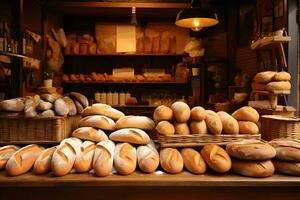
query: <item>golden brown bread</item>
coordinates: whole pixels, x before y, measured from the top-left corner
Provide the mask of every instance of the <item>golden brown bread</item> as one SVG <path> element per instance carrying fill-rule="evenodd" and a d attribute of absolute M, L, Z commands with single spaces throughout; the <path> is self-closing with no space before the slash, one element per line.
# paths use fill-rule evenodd
<path fill-rule="evenodd" d="M 105 116 L 99 115 L 93 115 L 91 116 L 87 116 L 83 118 L 79 121 L 79 127 L 89 127 L 98 128 L 100 129 L 112 131 L 115 130 L 115 126 L 116 126 L 115 122 L 111 119 Z"/>
<path fill-rule="evenodd" d="M 36 174 L 43 174 L 48 173 L 51 169 L 51 162 L 52 156 L 54 152 L 56 149 L 56 147 L 51 147 L 46 149 L 39 155 L 39 156 L 36 160 L 33 167 L 33 172 Z"/>
<path fill-rule="evenodd" d="M 253 82 L 252 82 L 251 86 L 252 90 L 255 90 L 253 91 L 257 90 L 262 91 L 266 90 L 266 84 L 259 83 Z"/>
<path fill-rule="evenodd" d="M 72 116 L 76 115 L 77 111 L 76 106 L 74 102 L 70 97 L 66 96 L 64 97 L 63 98 L 63 99 L 67 105 L 69 109 L 69 111 L 68 115 Z"/>
<path fill-rule="evenodd" d="M 145 145 L 149 143 L 150 142 L 150 138 L 147 133 L 140 129 L 132 128 L 125 128 L 113 132 L 109 135 L 109 139 L 110 139 L 117 142 L 125 142 L 135 144 Z"/>
<path fill-rule="evenodd" d="M 6 165 L 6 164 L 9 159 L 19 148 L 19 147 L 12 145 L 7 145 L 0 148 L 0 170 L 4 169 Z"/>
<path fill-rule="evenodd" d="M 190 117 L 190 112 L 191 112 L 189 107 L 186 103 L 182 102 L 176 102 L 172 104 L 171 108 L 173 111 L 173 112 L 176 122 L 180 123 L 184 123 L 188 121 Z"/>
<path fill-rule="evenodd" d="M 157 107 L 154 112 L 153 117 L 154 121 L 157 123 L 161 121 L 168 121 L 172 120 L 173 116 L 173 112 L 172 109 L 164 105 L 161 105 Z"/>
<path fill-rule="evenodd" d="M 166 121 L 160 121 L 156 126 L 156 130 L 159 134 L 168 135 L 174 135 L 175 131 L 175 128 L 174 127 L 170 122 Z"/>
<path fill-rule="evenodd" d="M 99 141 L 107 140 L 108 138 L 106 134 L 101 129 L 97 130 L 91 127 L 80 127 L 73 131 L 72 136 L 76 137 L 81 139 L 88 140 L 96 142 L 101 142 Z"/>
<path fill-rule="evenodd" d="M 273 76 L 273 81 L 289 81 L 291 80 L 291 76 L 290 73 L 283 71 L 279 72 L 278 71 L 274 77 Z"/>
<path fill-rule="evenodd" d="M 275 169 L 276 172 L 289 175 L 296 176 L 300 176 L 300 163 L 298 162 L 293 162 L 277 160 L 273 160 L 273 162 Z"/>
<path fill-rule="evenodd" d="M 215 112 L 210 110 L 206 110 L 206 117 L 205 121 L 208 129 L 211 134 L 218 135 L 222 133 L 223 127 L 222 122 L 219 116 Z"/>
<path fill-rule="evenodd" d="M 175 129 L 175 134 L 178 135 L 189 135 L 190 133 L 189 127 L 188 127 L 187 123 L 175 123 L 174 127 Z"/>
<path fill-rule="evenodd" d="M 165 148 L 160 151 L 160 163 L 162 168 L 168 173 L 174 174 L 179 173 L 183 170 L 184 162 L 183 164 L 183 159 L 179 151 L 175 148 Z"/>
<path fill-rule="evenodd" d="M 191 120 L 198 121 L 200 121 L 205 120 L 206 116 L 206 113 L 204 108 L 200 106 L 195 106 L 197 107 L 193 107 L 191 110 L 191 117 L 190 115 Z"/>
<path fill-rule="evenodd" d="M 103 115 L 110 118 L 114 120 L 117 120 L 125 116 L 122 112 L 106 104 L 97 103 L 85 108 L 82 113 L 82 116 L 97 115 Z"/>
<path fill-rule="evenodd" d="M 280 160 L 291 161 L 296 162 L 300 162 L 300 140 L 287 138 L 277 138 L 279 139 L 275 139 L 269 142 L 269 144 L 275 148 L 276 152 L 276 158 Z"/>
<path fill-rule="evenodd" d="M 199 134 L 203 135 L 204 134 L 208 134 L 207 126 L 205 120 L 201 120 L 203 121 L 191 121 L 189 125 L 190 125 L 190 128 L 191 134 Z"/>
<path fill-rule="evenodd" d="M 127 116 L 120 118 L 116 123 L 116 129 L 129 128 L 135 128 L 145 130 L 151 130 L 155 128 L 155 124 L 153 120 L 145 116 Z"/>
<path fill-rule="evenodd" d="M 277 81 L 275 82 L 271 82 L 266 85 L 266 90 L 270 91 L 277 90 L 291 90 L 291 83 L 288 81 Z"/>
<path fill-rule="evenodd" d="M 259 120 L 259 113 L 253 108 L 249 106 L 245 106 L 235 111 L 232 115 L 236 120 L 241 121 L 252 121 L 250 122 L 257 123 Z"/>
<path fill-rule="evenodd" d="M 97 144 L 95 149 L 93 161 L 93 167 L 95 172 L 97 176 L 102 176 L 100 177 L 108 176 L 112 171 L 113 167 L 113 163 L 115 146 L 114 142 L 113 142 L 109 140 L 104 140 L 106 141 L 102 141 Z"/>
<path fill-rule="evenodd" d="M 154 173 L 157 168 L 159 164 L 159 155 L 156 149 L 155 148 L 155 144 L 152 142 L 145 146 L 139 146 L 137 149 L 137 157 L 138 165 L 141 170 L 146 173 Z"/>
<path fill-rule="evenodd" d="M 95 148 L 95 144 L 93 142 L 87 141 L 85 141 L 81 144 L 80 153 L 76 155 L 76 158 L 74 164 L 75 171 L 80 173 L 87 172 L 91 169 L 92 169 L 92 164 L 94 153 Z"/>
<path fill-rule="evenodd" d="M 12 99 L 1 101 L 0 104 L 0 110 L 4 111 L 8 111 L 19 112 L 23 111 L 25 106 L 24 101 L 23 99 L 19 98 L 14 98 L 16 99 Z"/>
<path fill-rule="evenodd" d="M 80 102 L 83 107 L 85 108 L 89 105 L 88 100 L 85 96 L 77 92 L 71 92 L 70 95 L 76 99 L 76 100 Z"/>
<path fill-rule="evenodd" d="M 201 155 L 199 152 L 191 148 L 185 148 L 181 150 L 181 154 L 183 158 L 185 168 L 189 170 L 191 172 L 195 174 L 201 174 L 205 173 L 206 169 L 206 164 Z"/>
<path fill-rule="evenodd" d="M 128 175 L 134 172 L 136 168 L 137 160 L 136 148 L 131 145 L 128 143 L 120 143 L 116 145 L 114 155 L 114 165 L 117 172 L 122 175 Z"/>
<path fill-rule="evenodd" d="M 271 82 L 274 77 L 277 73 L 278 72 L 272 71 L 263 71 L 265 72 L 260 72 L 255 75 L 254 80 L 255 82 L 260 83 L 266 83 Z"/>
<path fill-rule="evenodd" d="M 242 134 L 248 134 L 252 135 L 259 134 L 259 130 L 258 126 L 254 123 L 249 121 L 239 121 L 238 123 L 239 129 L 239 133 Z"/>
<path fill-rule="evenodd" d="M 236 173 L 244 176 L 253 177 L 268 177 L 273 175 L 275 170 L 272 161 L 268 160 L 264 161 L 251 161 L 237 160 L 233 160 L 232 167 L 232 171 Z"/>
<path fill-rule="evenodd" d="M 221 120 L 223 128 L 223 133 L 236 135 L 237 134 L 239 133 L 239 125 L 237 121 L 237 120 L 227 113 L 223 111 L 220 111 L 217 113 Z"/>

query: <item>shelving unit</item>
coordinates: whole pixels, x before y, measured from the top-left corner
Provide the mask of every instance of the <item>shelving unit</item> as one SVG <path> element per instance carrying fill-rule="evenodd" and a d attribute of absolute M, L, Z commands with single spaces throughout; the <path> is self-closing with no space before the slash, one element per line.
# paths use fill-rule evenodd
<path fill-rule="evenodd" d="M 67 54 L 63 56 L 68 57 L 91 57 L 112 56 L 120 56 L 137 57 L 135 56 L 142 57 L 152 57 L 156 56 L 167 57 L 182 57 L 186 55 L 184 54 L 145 54 L 137 54 L 121 53 L 116 53 L 114 54 Z"/>
<path fill-rule="evenodd" d="M 63 84 L 115 84 L 138 85 L 147 85 L 151 84 L 156 85 L 172 85 L 183 84 L 187 84 L 190 82 L 184 82 L 172 81 L 168 81 L 162 82 L 164 81 L 158 82 L 123 82 L 101 81 L 66 81 L 68 82 L 63 82 Z"/>

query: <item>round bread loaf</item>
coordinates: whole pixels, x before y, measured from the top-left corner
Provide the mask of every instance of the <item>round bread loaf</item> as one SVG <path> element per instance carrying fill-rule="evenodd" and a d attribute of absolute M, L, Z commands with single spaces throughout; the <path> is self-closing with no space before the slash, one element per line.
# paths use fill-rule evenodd
<path fill-rule="evenodd" d="M 206 144 L 201 151 L 201 154 L 206 163 L 210 168 L 219 173 L 224 173 L 230 170 L 231 166 L 231 160 L 229 156 L 225 150 L 219 146 L 214 144 Z"/>
<path fill-rule="evenodd" d="M 188 127 L 187 123 L 175 123 L 174 126 L 175 130 L 175 134 L 178 135 L 189 135 L 190 133 L 189 127 Z"/>
<path fill-rule="evenodd" d="M 206 116 L 206 113 L 204 108 L 200 106 L 197 106 L 191 109 L 191 120 L 198 121 L 200 121 L 205 120 Z"/>
<path fill-rule="evenodd" d="M 160 151 L 160 163 L 163 169 L 168 173 L 174 174 L 179 173 L 183 170 L 184 162 L 183 164 L 183 159 L 179 151 L 175 148 L 165 148 Z"/>
<path fill-rule="evenodd" d="M 239 125 L 237 121 L 237 120 L 227 113 L 223 111 L 221 111 L 217 113 L 221 120 L 223 128 L 223 132 L 227 134 L 231 134 L 235 135 L 239 133 Z"/>
<path fill-rule="evenodd" d="M 115 130 L 115 126 L 116 126 L 115 122 L 111 119 L 105 116 L 99 115 L 94 115 L 92 116 L 87 116 L 83 118 L 79 121 L 79 127 L 90 127 L 97 128 L 105 130 L 109 130 L 111 131 Z"/>
<path fill-rule="evenodd" d="M 280 81 L 276 82 L 271 82 L 266 85 L 266 90 L 270 91 L 277 90 L 290 90 L 291 88 L 291 83 L 288 81 Z"/>
<path fill-rule="evenodd" d="M 213 135 L 218 135 L 222 133 L 222 131 L 223 127 L 222 122 L 219 116 L 215 112 L 210 110 L 206 110 L 206 117 L 205 121 L 208 129 L 210 133 L 215 134 Z"/>
<path fill-rule="evenodd" d="M 175 131 L 175 128 L 174 127 L 170 122 L 166 121 L 160 121 L 156 126 L 156 130 L 159 134 L 168 135 L 174 135 Z"/>
<path fill-rule="evenodd" d="M 172 120 L 173 116 L 173 112 L 172 109 L 164 105 L 160 105 L 162 106 L 158 106 L 155 110 L 153 116 L 154 121 L 157 123 L 161 121 L 168 121 Z"/>
<path fill-rule="evenodd" d="M 262 91 L 266 90 L 266 84 L 259 83 L 253 82 L 252 82 L 251 86 L 252 90 L 255 90 L 253 91 L 257 90 Z"/>
<path fill-rule="evenodd" d="M 259 120 L 259 113 L 253 108 L 249 106 L 245 106 L 235 111 L 232 115 L 236 120 L 241 121 L 252 121 L 250 122 L 257 123 Z"/>
<path fill-rule="evenodd" d="M 147 133 L 140 129 L 132 128 L 125 128 L 113 132 L 109 135 L 109 139 L 113 140 L 111 141 L 121 142 L 125 142 L 133 144 L 137 144 L 144 145 L 148 144 L 150 141 L 150 139 Z"/>
<path fill-rule="evenodd" d="M 97 103 L 85 108 L 82 112 L 82 116 L 95 115 L 103 115 L 110 118 L 114 120 L 117 120 L 125 116 L 122 112 L 118 110 L 113 108 L 110 106 L 106 104 Z"/>
<path fill-rule="evenodd" d="M 101 130 L 97 130 L 91 127 L 80 127 L 73 131 L 72 136 L 76 137 L 81 139 L 88 140 L 96 142 L 101 142 L 99 141 L 107 140 L 108 138 L 106 134 Z"/>
<path fill-rule="evenodd" d="M 251 139 L 247 139 L 249 140 L 245 140 L 234 142 L 227 144 L 226 149 L 227 153 L 232 157 L 239 159 L 246 160 L 267 160 L 271 159 L 275 157 L 276 153 L 275 149 L 270 145 L 267 143 L 263 142 L 259 140 Z"/>
<path fill-rule="evenodd" d="M 271 82 L 274 77 L 275 76 L 277 72 L 273 71 L 263 71 L 265 72 L 260 72 L 255 75 L 254 80 L 255 82 L 260 83 L 266 83 Z"/>
<path fill-rule="evenodd" d="M 300 176 L 300 163 L 298 162 L 292 162 L 276 160 L 273 160 L 273 162 L 276 172 L 289 175 L 296 176 Z"/>
<path fill-rule="evenodd" d="M 259 130 L 258 126 L 254 123 L 249 121 L 240 121 L 238 122 L 239 130 L 240 134 L 248 134 L 252 135 L 259 134 Z"/>
<path fill-rule="evenodd" d="M 55 111 L 57 115 L 64 116 L 68 115 L 69 111 L 69 108 L 66 103 L 62 98 L 60 98 L 56 100 L 54 104 Z"/>
<path fill-rule="evenodd" d="M 264 161 L 251 161 L 237 160 L 233 160 L 232 166 L 232 170 L 233 172 L 244 176 L 251 177 L 268 177 L 273 175 L 275 170 L 272 161 L 268 160 Z"/>
<path fill-rule="evenodd" d="M 283 138 L 277 138 L 279 139 L 275 139 L 269 142 L 269 144 L 275 148 L 276 152 L 276 158 L 280 160 L 298 162 L 300 162 L 300 140 L 295 139 Z"/>
<path fill-rule="evenodd" d="M 176 122 L 180 123 L 184 123 L 188 121 L 190 117 L 190 112 L 191 112 L 189 107 L 186 103 L 182 102 L 176 102 L 172 104 L 171 109 L 172 107 L 173 112 Z"/>
<path fill-rule="evenodd" d="M 159 164 L 159 155 L 157 151 L 153 142 L 145 146 L 139 146 L 137 149 L 137 157 L 138 165 L 141 170 L 146 173 L 154 173 L 157 168 Z"/>
<path fill-rule="evenodd" d="M 273 78 L 273 81 L 289 81 L 291 80 L 291 76 L 290 73 L 283 71 L 279 72 L 277 72 Z"/>
<path fill-rule="evenodd" d="M 185 148 L 181 150 L 181 154 L 183 158 L 185 168 L 189 170 L 191 172 L 195 174 L 201 174 L 205 173 L 206 169 L 206 164 L 201 155 L 199 152 L 191 148 Z"/>
<path fill-rule="evenodd" d="M 116 123 L 116 129 L 129 128 L 136 128 L 144 130 L 152 130 L 155 126 L 155 124 L 153 120 L 145 116 L 127 116 L 120 118 Z"/>
<path fill-rule="evenodd" d="M 201 120 L 203 121 L 191 121 L 189 125 L 190 125 L 190 128 L 191 134 L 199 134 L 203 135 L 208 134 L 207 126 L 205 120 Z"/>

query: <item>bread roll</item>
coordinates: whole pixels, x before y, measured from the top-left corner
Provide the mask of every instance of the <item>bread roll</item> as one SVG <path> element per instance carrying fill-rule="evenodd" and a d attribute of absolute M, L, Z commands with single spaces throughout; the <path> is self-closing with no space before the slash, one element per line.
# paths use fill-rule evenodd
<path fill-rule="evenodd" d="M 232 115 L 236 120 L 241 121 L 252 121 L 250 122 L 257 123 L 259 120 L 259 113 L 253 108 L 249 106 L 245 106 L 235 111 Z"/>
<path fill-rule="evenodd" d="M 7 163 L 7 162 L 12 155 L 19 149 L 19 147 L 12 145 L 7 145 L 0 148 L 0 170 L 3 170 L 5 167 Z"/>
<path fill-rule="evenodd" d="M 129 128 L 135 128 L 145 130 L 152 130 L 155 126 L 155 124 L 153 120 L 147 117 L 143 116 L 127 116 L 120 118 L 116 123 L 116 129 Z"/>
<path fill-rule="evenodd" d="M 138 165 L 141 170 L 146 173 L 154 173 L 157 168 L 159 164 L 159 155 L 156 149 L 155 148 L 155 144 L 152 142 L 145 146 L 139 146 L 137 149 L 137 159 Z"/>
<path fill-rule="evenodd" d="M 105 116 L 99 115 L 94 115 L 92 116 L 87 116 L 83 118 L 79 121 L 79 127 L 92 127 L 101 129 L 105 130 L 109 130 L 111 131 L 115 130 L 115 126 L 116 126 L 115 122 L 111 119 Z"/>
<path fill-rule="evenodd" d="M 88 100 L 85 96 L 77 92 L 72 92 L 69 94 L 75 98 L 75 99 L 81 103 L 84 108 L 88 106 L 89 105 Z"/>
<path fill-rule="evenodd" d="M 231 134 L 235 135 L 239 133 L 239 125 L 237 120 L 227 113 L 223 111 L 221 111 L 217 113 L 220 118 L 222 122 L 223 130 L 223 132 L 227 134 Z"/>
<path fill-rule="evenodd" d="M 254 123 L 249 121 L 240 121 L 238 122 L 239 130 L 240 134 L 248 134 L 252 135 L 259 134 L 259 130 L 258 126 Z"/>
<path fill-rule="evenodd" d="M 263 72 L 257 73 L 254 78 L 254 81 L 258 83 L 266 83 L 271 82 L 274 77 L 276 74 L 276 72 L 274 71 L 265 71 Z"/>
<path fill-rule="evenodd" d="M 42 110 L 40 111 L 45 111 L 51 109 L 53 106 L 53 104 L 48 102 L 46 102 L 42 100 L 41 100 L 39 104 L 37 105 L 37 109 Z"/>
<path fill-rule="evenodd" d="M 55 101 L 58 97 L 56 95 L 48 94 L 41 94 L 40 96 L 42 100 L 50 103 L 54 103 Z"/>
<path fill-rule="evenodd" d="M 31 169 L 34 164 L 34 163 L 40 154 L 43 150 L 43 148 L 37 145 L 33 144 L 32 145 L 28 145 L 18 150 L 11 156 L 7 162 L 6 166 L 6 170 L 9 176 L 17 176 L 23 174 L 27 172 Z"/>
<path fill-rule="evenodd" d="M 190 124 L 190 128 L 191 134 L 199 134 L 203 135 L 208 134 L 207 126 L 205 120 L 201 120 L 203 121 L 191 121 Z"/>
<path fill-rule="evenodd" d="M 93 163 L 93 167 L 95 172 L 97 176 L 102 176 L 100 177 L 108 176 L 112 171 L 113 167 L 113 163 L 115 147 L 115 143 L 109 140 L 105 140 L 100 142 L 96 145 L 96 146 L 94 154 Z"/>
<path fill-rule="evenodd" d="M 279 139 L 275 139 L 269 142 L 269 144 L 275 148 L 276 152 L 276 158 L 280 160 L 298 162 L 300 162 L 300 140 L 287 138 L 277 138 Z"/>
<path fill-rule="evenodd" d="M 206 117 L 205 121 L 208 129 L 210 133 L 215 134 L 213 135 L 218 135 L 222 133 L 222 131 L 223 127 L 222 122 L 219 116 L 215 112 L 210 110 L 206 110 Z"/>
<path fill-rule="evenodd" d="M 76 108 L 76 109 L 79 114 L 83 114 L 82 113 L 84 109 L 82 105 L 76 100 L 74 100 L 74 101 Z"/>
<path fill-rule="evenodd" d="M 268 177 L 273 175 L 275 170 L 272 161 L 268 160 L 264 161 L 248 161 L 238 160 L 234 160 L 232 164 L 232 171 L 236 173 L 244 176 L 253 177 Z"/>
<path fill-rule="evenodd" d="M 190 133 L 189 127 L 188 127 L 187 123 L 175 123 L 174 126 L 175 130 L 175 134 L 178 135 L 189 135 Z"/>
<path fill-rule="evenodd" d="M 156 129 L 156 130 L 159 134 L 166 135 L 174 135 L 175 131 L 175 128 L 174 127 L 170 122 L 166 121 L 161 121 L 157 124 Z"/>
<path fill-rule="evenodd" d="M 162 106 L 158 106 L 155 110 L 153 116 L 154 121 L 157 123 L 161 121 L 168 121 L 172 120 L 173 116 L 173 112 L 172 109 L 164 105 L 160 105 Z"/>
<path fill-rule="evenodd" d="M 95 115 L 103 115 L 110 118 L 114 120 L 117 120 L 125 116 L 122 112 L 118 110 L 113 108 L 110 106 L 106 104 L 97 103 L 90 106 L 88 107 L 83 110 L 82 115 L 82 116 Z"/>
<path fill-rule="evenodd" d="M 200 121 L 205 120 L 206 116 L 206 113 L 204 108 L 200 106 L 195 106 L 197 107 L 192 108 L 191 113 L 191 120 L 198 121 Z"/>
<path fill-rule="evenodd" d="M 36 108 L 36 107 L 38 104 L 33 97 L 26 97 L 25 101 L 25 105 L 24 109 L 25 117 L 35 117 L 37 115 Z"/>
<path fill-rule="evenodd" d="M 51 169 L 51 162 L 52 156 L 54 152 L 56 149 L 56 147 L 51 147 L 42 151 L 42 152 L 36 160 L 33 167 L 33 172 L 36 174 L 43 174 L 48 173 Z"/>
<path fill-rule="evenodd" d="M 16 99 L 12 99 L 1 101 L 0 104 L 0 110 L 5 111 L 19 112 L 23 111 L 25 106 L 24 101 L 23 99 L 19 98 L 14 98 Z"/>
<path fill-rule="evenodd" d="M 137 161 L 136 148 L 131 145 L 127 143 L 120 143 L 116 145 L 114 155 L 114 165 L 117 172 L 122 175 L 128 175 L 134 172 L 136 168 Z"/>
<path fill-rule="evenodd" d="M 185 148 L 181 150 L 181 154 L 183 158 L 185 168 L 189 170 L 191 172 L 195 174 L 201 174 L 205 173 L 206 169 L 206 164 L 201 155 L 199 152 L 191 148 Z"/>
<path fill-rule="evenodd" d="M 226 149 L 227 153 L 232 157 L 239 159 L 248 160 L 267 160 L 271 159 L 275 157 L 276 153 L 275 149 L 270 145 L 267 143 L 263 142 L 259 140 L 251 139 L 247 139 L 249 140 L 245 140 L 234 142 L 227 144 Z"/>
<path fill-rule="evenodd" d="M 184 164 L 183 159 L 179 151 L 175 148 L 165 148 L 160 151 L 160 163 L 163 169 L 168 173 L 174 174 L 179 173 L 183 170 L 183 168 Z"/>
<path fill-rule="evenodd" d="M 135 144 L 147 145 L 150 141 L 150 139 L 147 133 L 140 129 L 132 128 L 125 128 L 112 132 L 109 136 L 109 138 L 114 141 L 121 142 L 125 142 Z"/>
<path fill-rule="evenodd" d="M 52 110 L 46 110 L 44 111 L 40 114 L 40 115 L 44 117 L 55 117 L 55 112 Z"/>
<path fill-rule="evenodd" d="M 64 116 L 68 115 L 69 111 L 69 109 L 65 101 L 61 98 L 60 98 L 56 100 L 54 104 L 56 114 L 62 116 Z"/>
<path fill-rule="evenodd" d="M 172 104 L 171 108 L 173 111 L 175 119 L 177 123 L 184 123 L 188 121 L 190 117 L 190 112 L 191 112 L 189 107 L 186 103 L 182 102 L 176 102 Z"/>
<path fill-rule="evenodd" d="M 290 73 L 283 71 L 279 72 L 277 72 L 273 78 L 273 81 L 289 81 L 291 80 L 291 76 Z"/>
<path fill-rule="evenodd" d="M 77 111 L 74 101 L 70 98 L 71 97 L 66 96 L 64 97 L 63 98 L 63 99 L 67 105 L 69 110 L 69 111 L 68 115 L 72 116 L 76 115 Z"/>
<path fill-rule="evenodd" d="M 95 142 L 98 142 L 109 139 L 108 138 L 107 135 L 101 129 L 97 130 L 91 127 L 80 127 L 73 131 L 72 136 L 76 137 L 81 139 L 88 140 Z"/>
<path fill-rule="evenodd" d="M 84 141 L 81 146 L 80 151 L 80 153 L 76 155 L 76 158 L 74 164 L 75 171 L 80 173 L 87 172 L 91 169 L 92 169 L 92 164 L 94 153 L 95 148 L 95 144 L 92 142 L 88 141 Z"/>
<path fill-rule="evenodd" d="M 262 91 L 266 90 L 266 84 L 259 83 L 253 82 L 252 82 L 251 86 L 252 90 L 255 90 L 253 91 L 257 90 Z"/>
<path fill-rule="evenodd" d="M 289 175 L 296 176 L 300 176 L 300 163 L 298 162 L 292 162 L 276 160 L 273 160 L 273 162 L 276 172 Z"/>
<path fill-rule="evenodd" d="M 279 81 L 277 82 L 271 82 L 266 85 L 266 90 L 270 91 L 277 90 L 291 90 L 291 83 L 288 81 Z"/>

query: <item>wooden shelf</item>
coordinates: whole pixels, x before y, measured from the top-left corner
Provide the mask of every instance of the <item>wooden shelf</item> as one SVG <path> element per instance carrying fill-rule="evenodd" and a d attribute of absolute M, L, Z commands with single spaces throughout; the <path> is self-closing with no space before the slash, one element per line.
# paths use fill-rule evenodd
<path fill-rule="evenodd" d="M 113 82 L 109 81 L 111 82 L 105 81 L 79 81 L 77 82 L 73 81 L 69 81 L 67 82 L 63 82 L 63 84 L 121 84 L 138 85 L 154 84 L 159 85 L 159 84 L 166 85 L 170 85 L 183 84 L 187 84 L 190 82 L 178 82 L 174 81 L 166 82 Z"/>
<path fill-rule="evenodd" d="M 287 95 L 291 93 L 291 91 L 289 90 L 280 90 L 266 91 L 254 90 L 251 92 L 255 94 L 270 95 Z"/>
<path fill-rule="evenodd" d="M 121 53 L 113 53 L 109 54 L 67 54 L 63 56 L 66 57 L 87 57 L 110 56 L 121 56 L 138 57 L 144 57 L 142 56 L 148 57 L 146 56 L 153 57 L 157 56 L 160 57 L 180 57 L 187 56 L 189 55 L 181 54 L 145 54 L 137 54 Z"/>
<path fill-rule="evenodd" d="M 251 49 L 254 50 L 266 50 L 271 49 L 275 46 L 273 45 L 279 45 L 283 43 L 289 43 L 287 42 L 291 41 L 291 37 L 287 36 L 274 36 L 270 37 L 266 37 L 262 39 L 260 39 L 251 44 Z"/>
<path fill-rule="evenodd" d="M 34 59 L 36 58 L 29 57 L 24 55 L 18 54 L 7 52 L 0 51 L 0 55 L 3 55 L 12 57 L 23 58 L 30 59 Z"/>

